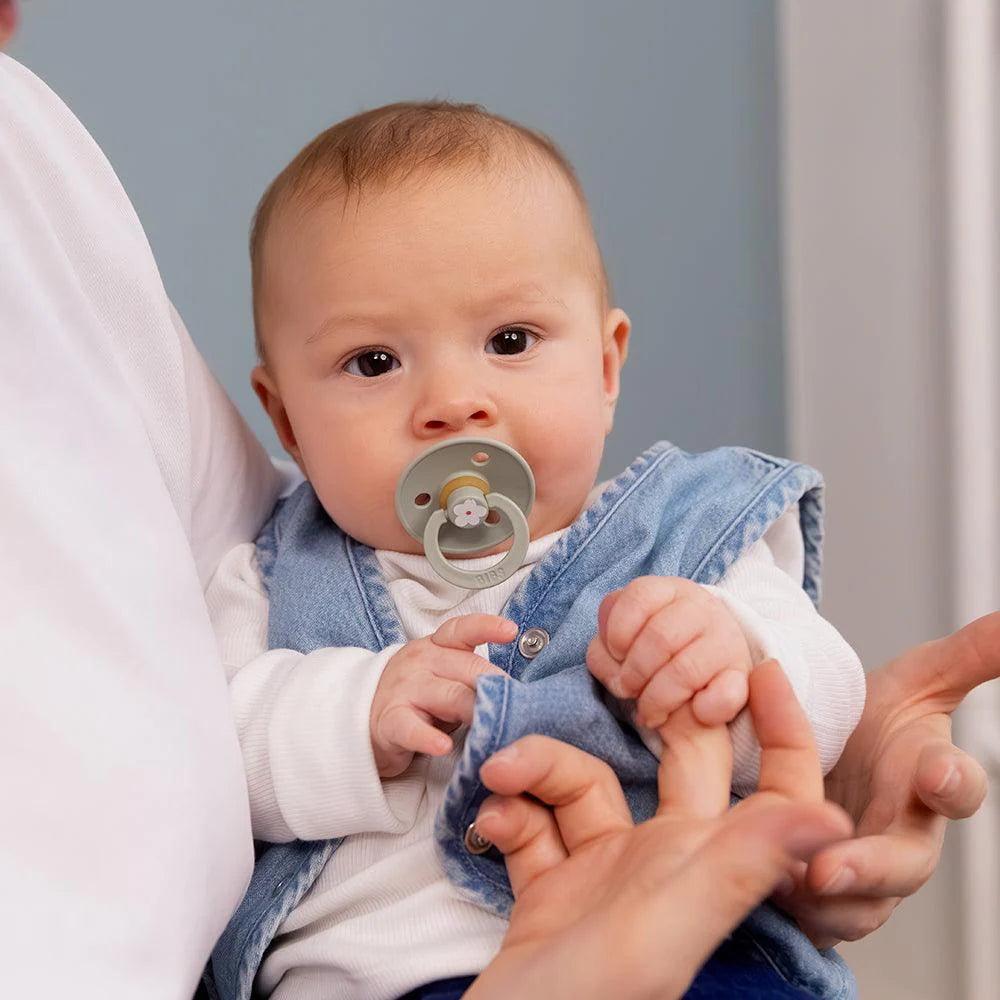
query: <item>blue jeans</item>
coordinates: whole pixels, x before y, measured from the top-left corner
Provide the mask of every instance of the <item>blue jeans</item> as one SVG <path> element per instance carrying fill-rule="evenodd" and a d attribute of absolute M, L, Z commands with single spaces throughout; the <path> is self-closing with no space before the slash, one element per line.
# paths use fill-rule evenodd
<path fill-rule="evenodd" d="M 815 1000 L 815 994 L 788 983 L 754 946 L 747 936 L 738 931 L 721 945 L 698 974 L 685 996 L 685 1000 Z M 459 1000 L 475 978 L 471 976 L 438 981 L 414 989 L 399 1000 Z"/>
<path fill-rule="evenodd" d="M 739 929 L 720 946 L 699 972 L 685 996 L 685 1000 L 804 1000 L 815 1000 L 816 994 L 789 983 L 761 953 L 747 935 Z"/>
<path fill-rule="evenodd" d="M 474 981 L 475 976 L 461 976 L 437 981 L 418 987 L 404 995 L 400 1000 L 459 1000 Z"/>

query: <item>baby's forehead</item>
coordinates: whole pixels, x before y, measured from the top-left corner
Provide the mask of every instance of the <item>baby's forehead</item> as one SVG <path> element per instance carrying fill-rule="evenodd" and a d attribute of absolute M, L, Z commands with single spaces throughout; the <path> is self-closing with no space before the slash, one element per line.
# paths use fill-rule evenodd
<path fill-rule="evenodd" d="M 260 350 L 269 335 L 263 329 L 310 308 L 308 303 L 322 300 L 326 311 L 350 314 L 402 309 L 412 288 L 424 303 L 429 289 L 434 289 L 440 308 L 454 307 L 469 315 L 494 316 L 563 295 L 592 297 L 596 311 L 605 312 L 609 298 L 604 267 L 586 208 L 570 184 L 553 168 L 513 164 L 507 169 L 435 169 L 351 191 L 333 190 L 324 197 L 298 196 L 274 214 L 264 264 L 255 277 L 255 312 Z"/>
<path fill-rule="evenodd" d="M 523 243 L 548 244 L 551 252 L 584 257 L 588 271 L 604 286 L 604 269 L 586 202 L 558 166 L 541 155 L 491 160 L 489 164 L 469 163 L 437 165 L 347 188 L 334 178 L 324 192 L 313 190 L 291 195 L 274 214 L 271 226 L 285 231 L 275 243 L 293 253 L 306 249 L 298 235 L 309 230 L 322 239 L 343 242 L 349 253 L 387 232 L 391 238 L 467 236 L 471 253 L 489 246 L 500 235 L 514 235 Z"/>

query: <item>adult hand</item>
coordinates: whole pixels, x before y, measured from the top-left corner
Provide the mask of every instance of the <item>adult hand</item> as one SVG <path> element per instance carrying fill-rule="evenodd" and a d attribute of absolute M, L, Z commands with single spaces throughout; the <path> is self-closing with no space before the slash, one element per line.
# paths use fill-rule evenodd
<path fill-rule="evenodd" d="M 0 0 L 0 48 L 2 48 L 13 34 L 17 26 L 18 17 L 17 0 Z"/>
<path fill-rule="evenodd" d="M 750 704 L 762 748 L 760 791 L 729 811 L 729 737 L 724 727 L 705 729 L 689 713 L 690 741 L 674 740 L 671 762 L 660 771 L 660 810 L 655 818 L 634 827 L 618 781 L 605 764 L 570 746 L 539 736 L 526 737 L 490 758 L 481 768 L 482 781 L 496 793 L 482 804 L 476 829 L 504 852 L 516 900 L 509 929 L 498 957 L 478 978 L 467 996 L 479 1000 L 495 997 L 679 997 L 722 938 L 801 861 L 850 832 L 850 823 L 839 809 L 823 801 L 822 778 L 809 727 L 781 670 L 769 662 L 751 674 Z"/>
<path fill-rule="evenodd" d="M 844 807 L 857 824 L 855 837 L 816 853 L 792 893 L 777 899 L 819 947 L 831 946 L 839 940 L 856 940 L 881 926 L 901 899 L 916 891 L 933 874 L 939 859 L 947 819 L 965 818 L 977 810 L 985 795 L 986 777 L 981 766 L 951 743 L 951 713 L 974 687 L 1000 675 L 1000 611 L 981 618 L 948 637 L 912 648 L 869 676 L 867 700 L 862 719 L 826 782 L 827 797 Z"/>

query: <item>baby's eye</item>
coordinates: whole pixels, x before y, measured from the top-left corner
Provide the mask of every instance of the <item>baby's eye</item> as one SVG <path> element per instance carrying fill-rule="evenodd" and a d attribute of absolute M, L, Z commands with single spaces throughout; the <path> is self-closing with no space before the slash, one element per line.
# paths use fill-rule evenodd
<path fill-rule="evenodd" d="M 492 336 L 488 342 L 487 347 L 487 352 L 502 355 L 513 355 L 521 353 L 529 349 L 538 339 L 537 335 L 521 327 L 510 327 L 502 330 Z"/>
<path fill-rule="evenodd" d="M 347 373 L 367 378 L 377 377 L 397 368 L 400 364 L 397 358 L 385 349 L 372 349 L 361 352 L 348 361 L 344 368 Z"/>

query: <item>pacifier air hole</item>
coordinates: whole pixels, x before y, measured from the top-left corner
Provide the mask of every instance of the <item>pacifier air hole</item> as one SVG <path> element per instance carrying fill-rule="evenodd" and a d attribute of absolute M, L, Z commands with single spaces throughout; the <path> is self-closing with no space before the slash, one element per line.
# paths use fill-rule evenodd
<path fill-rule="evenodd" d="M 414 497 L 414 504 L 418 507 L 425 507 L 430 503 L 431 499 L 430 493 L 423 492 Z"/>
<path fill-rule="evenodd" d="M 486 524 L 491 525 L 495 525 L 499 523 L 501 519 L 500 513 L 495 509 L 491 509 L 484 519 Z"/>
<path fill-rule="evenodd" d="M 471 460 L 474 465 L 483 466 L 487 464 L 490 460 L 490 456 L 485 452 L 480 451 L 473 455 Z"/>

